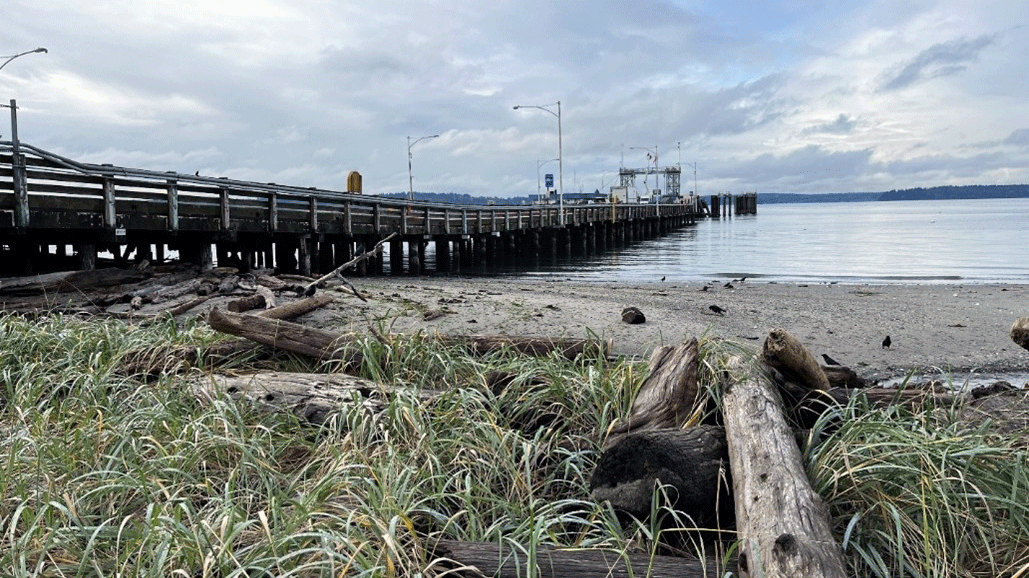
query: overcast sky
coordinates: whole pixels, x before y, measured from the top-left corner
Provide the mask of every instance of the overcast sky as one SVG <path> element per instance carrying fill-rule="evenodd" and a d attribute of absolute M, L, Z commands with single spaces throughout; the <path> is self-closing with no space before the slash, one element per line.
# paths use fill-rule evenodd
<path fill-rule="evenodd" d="M 79 161 L 343 190 L 348 171 L 361 171 L 367 194 L 408 190 L 408 138 L 439 134 L 412 146 L 414 190 L 504 197 L 537 193 L 537 172 L 558 174 L 558 157 L 557 118 L 541 109 L 512 107 L 561 104 L 564 192 L 607 190 L 616 181 L 619 166 L 646 167 L 648 150 L 657 152 L 659 165 L 683 165 L 683 191 L 692 190 L 695 167 L 699 193 L 878 191 L 919 186 L 1029 183 L 1029 14 L 1025 0 L 906 0 L 874 2 L 786 0 L 766 2 L 727 0 L 418 0 L 92 0 L 3 0 L 0 56 L 43 47 L 50 53 L 21 56 L 0 71 L 0 101 L 17 98 L 20 140 Z M 0 118 L 0 140 L 10 139 L 9 122 Z"/>

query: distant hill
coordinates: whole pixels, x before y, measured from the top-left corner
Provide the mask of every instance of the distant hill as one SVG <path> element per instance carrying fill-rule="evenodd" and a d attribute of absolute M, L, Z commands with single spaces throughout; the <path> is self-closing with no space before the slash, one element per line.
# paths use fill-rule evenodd
<path fill-rule="evenodd" d="M 883 193 L 858 192 L 840 193 L 815 193 L 811 194 L 789 193 L 762 193 L 758 192 L 758 204 L 803 203 L 851 202 L 857 202 L 878 201 Z"/>
<path fill-rule="evenodd" d="M 806 194 L 792 193 L 758 193 L 758 204 L 795 203 L 857 202 L 874 201 L 916 200 L 970 199 L 1001 198 L 1029 198 L 1029 185 L 968 185 L 966 186 L 944 186 L 895 190 L 875 193 L 871 192 L 825 193 Z"/>
<path fill-rule="evenodd" d="M 1022 198 L 1029 197 L 1029 185 L 971 185 L 967 186 L 943 186 L 927 188 L 918 188 L 898 190 L 893 190 L 882 193 L 879 200 L 887 201 L 894 200 L 929 200 L 962 199 L 1009 198 Z"/>
<path fill-rule="evenodd" d="M 882 192 L 852 192 L 830 193 L 758 193 L 758 204 L 849 202 L 912 200 L 978 199 L 993 198 L 1029 198 L 1029 183 L 1020 185 L 980 185 L 923 187 Z M 414 192 L 416 200 L 467 205 L 516 205 L 531 204 L 536 195 L 510 198 L 488 197 L 477 197 L 466 194 L 446 193 Z M 400 192 L 382 195 L 391 198 L 407 198 L 407 192 Z M 711 195 L 701 195 L 707 199 Z"/>

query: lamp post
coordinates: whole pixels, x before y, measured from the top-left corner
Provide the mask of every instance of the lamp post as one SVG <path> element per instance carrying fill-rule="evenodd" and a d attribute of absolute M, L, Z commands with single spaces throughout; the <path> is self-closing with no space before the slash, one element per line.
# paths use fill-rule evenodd
<path fill-rule="evenodd" d="M 8 57 L 6 59 L 0 66 L 0 71 L 9 63 L 13 60 L 17 58 L 28 54 L 39 53 L 47 53 L 48 51 L 46 48 L 40 47 L 33 50 L 27 51 Z"/>
<path fill-rule="evenodd" d="M 15 99 L 11 99 L 9 107 L 11 111 L 11 127 L 12 133 L 11 137 L 12 149 L 12 184 L 15 200 L 15 223 L 18 228 L 23 229 L 28 226 L 29 209 L 25 181 L 25 168 L 21 159 L 17 125 L 17 105 Z M 47 52 L 46 48 L 39 47 L 33 50 L 23 52 L 7 57 L 0 66 L 0 70 L 16 58 L 29 54 Z"/>
<path fill-rule="evenodd" d="M 538 189 L 537 200 L 541 202 L 542 200 L 541 188 L 540 175 L 540 170 L 542 166 L 550 162 L 557 161 L 560 159 L 554 158 L 555 159 L 539 160 L 537 162 L 537 167 Z"/>
<path fill-rule="evenodd" d="M 412 161 L 413 157 L 412 152 L 412 147 L 420 141 L 433 138 L 438 138 L 439 134 L 435 135 L 424 136 L 416 139 L 412 142 L 412 136 L 407 136 L 408 146 L 409 174 L 409 200 L 413 200 L 413 184 Z"/>
<path fill-rule="evenodd" d="M 523 108 L 534 108 L 542 110 L 556 117 L 558 124 L 559 156 L 558 155 L 559 169 L 559 225 L 563 227 L 564 223 L 563 196 L 563 149 L 561 119 L 561 102 L 557 101 L 554 105 L 514 105 L 514 111 Z M 556 106 L 557 112 L 550 110 L 549 106 Z"/>

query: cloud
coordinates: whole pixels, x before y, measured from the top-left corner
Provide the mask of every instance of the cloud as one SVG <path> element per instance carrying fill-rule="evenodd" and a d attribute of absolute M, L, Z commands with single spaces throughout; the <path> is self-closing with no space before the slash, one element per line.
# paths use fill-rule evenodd
<path fill-rule="evenodd" d="M 1013 131 L 1003 142 L 1007 144 L 1026 147 L 1029 147 L 1029 128 L 1021 128 Z"/>
<path fill-rule="evenodd" d="M 841 113 L 834 121 L 809 127 L 802 132 L 806 134 L 816 134 L 820 133 L 835 134 L 847 134 L 854 131 L 856 124 L 854 119 L 845 114 Z"/>
<path fill-rule="evenodd" d="M 957 40 L 933 45 L 906 62 L 898 65 L 883 77 L 879 91 L 899 90 L 930 79 L 954 75 L 966 70 L 971 63 L 977 60 L 981 51 L 995 42 L 996 35 L 985 35 L 969 40 Z"/>

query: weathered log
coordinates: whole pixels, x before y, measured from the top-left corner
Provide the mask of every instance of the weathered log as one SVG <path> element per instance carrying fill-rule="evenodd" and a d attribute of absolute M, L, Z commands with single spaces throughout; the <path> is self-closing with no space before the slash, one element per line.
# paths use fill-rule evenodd
<path fill-rule="evenodd" d="M 166 312 L 173 317 L 185 313 L 191 309 L 205 302 L 210 299 L 210 296 L 200 296 L 169 308 Z"/>
<path fill-rule="evenodd" d="M 329 304 L 333 301 L 332 297 L 328 295 L 316 295 L 264 310 L 258 314 L 262 317 L 281 320 L 294 319 L 314 310 Z"/>
<path fill-rule="evenodd" d="M 550 337 L 508 336 L 451 336 L 439 334 L 434 337 L 439 342 L 449 346 L 463 346 L 468 348 L 477 355 L 484 355 L 508 348 L 525 355 L 534 356 L 544 356 L 556 351 L 568 359 L 574 359 L 586 353 L 594 351 L 600 356 L 607 357 L 611 347 L 610 342 L 586 339 Z"/>
<path fill-rule="evenodd" d="M 57 272 L 16 278 L 4 280 L 0 280 L 0 295 L 15 295 L 22 296 L 82 291 L 97 288 L 110 287 L 123 284 L 139 282 L 151 276 L 152 272 L 148 270 L 109 268 L 92 270 Z"/>
<path fill-rule="evenodd" d="M 822 365 L 821 368 L 829 383 L 829 388 L 862 388 L 867 386 L 867 381 L 859 376 L 856 372 L 848 367 L 842 366 L 830 366 Z"/>
<path fill-rule="evenodd" d="M 1010 334 L 1012 340 L 1017 344 L 1025 349 L 1029 349 L 1029 317 L 1023 317 L 1016 320 L 1011 327 Z"/>
<path fill-rule="evenodd" d="M 724 378 L 728 381 L 723 399 L 723 414 L 733 481 L 737 527 L 740 542 L 739 567 L 741 576 L 779 577 L 783 578 L 842 577 L 846 576 L 842 552 L 831 533 L 827 505 L 811 488 L 794 435 L 784 420 L 777 388 L 762 371 L 738 357 L 732 357 Z"/>
<path fill-rule="evenodd" d="M 805 347 L 798 340 L 783 329 L 773 329 L 765 340 L 762 353 L 765 363 L 779 371 L 790 381 L 801 384 L 811 389 L 828 390 L 830 386 L 829 382 L 820 365 Z"/>
<path fill-rule="evenodd" d="M 680 557 L 639 554 L 630 554 L 619 550 L 587 549 L 564 550 L 542 546 L 530 546 L 444 540 L 437 543 L 432 553 L 434 568 L 447 569 L 446 576 L 510 578 L 519 578 L 523 576 L 536 576 L 540 578 L 626 578 L 646 576 L 652 578 L 702 578 L 722 575 L 724 571 L 719 560 L 713 557 L 703 560 Z M 536 566 L 531 572 L 526 569 L 533 558 Z"/>
<path fill-rule="evenodd" d="M 241 339 L 215 344 L 202 355 L 194 347 L 169 347 L 160 345 L 133 351 L 125 356 L 118 370 L 120 374 L 152 377 L 165 373 L 174 373 L 197 364 L 214 365 L 221 361 L 262 347 L 251 340 Z M 262 311 L 258 316 L 270 319 L 286 320 L 295 318 L 332 301 L 329 295 L 316 295 L 316 296 Z M 201 296 L 165 312 L 174 316 L 181 314 L 209 299 L 211 296 Z"/>
<path fill-rule="evenodd" d="M 224 393 L 236 400 L 246 400 L 269 411 L 288 411 L 310 423 L 318 425 L 324 424 L 333 413 L 357 406 L 364 408 L 371 414 L 377 414 L 384 409 L 390 396 L 395 394 L 398 390 L 367 380 L 344 374 L 324 374 L 269 372 L 239 376 L 228 376 L 214 375 L 194 379 L 191 383 L 195 393 L 206 395 Z M 408 388 L 409 393 L 427 401 L 434 397 L 434 393 Z"/>
<path fill-rule="evenodd" d="M 703 425 L 685 429 L 668 429 L 637 432 L 620 438 L 618 442 L 602 452 L 590 480 L 591 495 L 597 500 L 607 500 L 618 511 L 627 513 L 641 520 L 646 519 L 652 510 L 652 497 L 657 483 L 673 487 L 668 493 L 671 506 L 689 516 L 696 528 L 730 528 L 733 520 L 731 484 L 727 447 L 724 429 L 719 426 Z"/>
<path fill-rule="evenodd" d="M 265 295 L 256 292 L 255 294 L 230 301 L 226 303 L 226 309 L 231 312 L 238 313 L 244 312 L 260 308 L 264 308 L 266 304 Z"/>
<path fill-rule="evenodd" d="M 605 449 L 617 444 L 625 435 L 650 430 L 681 427 L 694 411 L 698 393 L 697 373 L 699 365 L 697 340 L 693 338 L 676 347 L 664 346 L 654 350 L 649 363 L 649 372 L 634 401 L 628 417 L 613 423 L 603 445 Z"/>
<path fill-rule="evenodd" d="M 346 345 L 353 341 L 353 337 L 313 328 L 277 319 L 271 319 L 266 316 L 235 314 L 212 309 L 208 315 L 208 322 L 211 327 L 221 332 L 243 337 L 261 344 L 322 360 L 342 360 L 348 364 L 360 362 L 360 353 L 353 349 L 347 349 Z"/>

